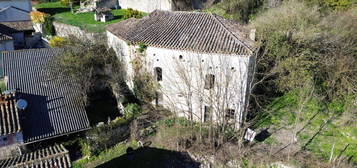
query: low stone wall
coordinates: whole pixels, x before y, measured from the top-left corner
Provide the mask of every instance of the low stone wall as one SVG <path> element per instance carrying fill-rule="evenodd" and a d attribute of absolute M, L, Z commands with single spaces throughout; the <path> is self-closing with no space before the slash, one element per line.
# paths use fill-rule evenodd
<path fill-rule="evenodd" d="M 119 3 L 120 7 L 126 9 L 130 8 L 135 9 L 140 11 L 149 13 L 155 10 L 167 10 L 172 11 L 173 9 L 173 5 L 172 0 L 119 0 Z"/>
<path fill-rule="evenodd" d="M 62 37 L 67 37 L 71 35 L 76 37 L 80 39 L 94 41 L 106 40 L 105 35 L 104 33 L 90 33 L 83 30 L 78 27 L 70 25 L 57 22 L 53 22 L 54 28 L 55 26 L 56 35 Z"/>

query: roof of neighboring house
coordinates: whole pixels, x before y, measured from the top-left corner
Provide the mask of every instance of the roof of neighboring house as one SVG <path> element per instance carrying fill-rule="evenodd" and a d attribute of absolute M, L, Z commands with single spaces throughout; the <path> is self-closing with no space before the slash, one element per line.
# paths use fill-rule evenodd
<path fill-rule="evenodd" d="M 3 33 L 8 35 L 12 33 L 24 31 L 34 31 L 34 30 L 33 26 L 32 21 L 14 21 L 12 22 L 0 22 L 0 29 Z"/>
<path fill-rule="evenodd" d="M 0 32 L 0 41 L 2 41 L 2 40 L 11 40 L 14 39 L 10 36 L 5 34 L 3 34 Z M 1 31 L 1 30 L 0 30 Z"/>
<path fill-rule="evenodd" d="M 247 37 L 248 33 L 242 26 L 237 23 L 211 13 L 191 12 L 173 12 L 156 10 L 149 15 L 141 19 L 132 18 L 124 21 L 112 24 L 107 27 L 107 30 L 125 41 L 136 44 L 141 43 L 151 46 L 182 50 L 189 50 L 198 52 L 211 53 L 240 54 L 248 54 L 252 52 L 254 47 L 254 42 Z"/>
<path fill-rule="evenodd" d="M 9 7 L 1 8 L 0 10 L 0 14 L 2 12 L 6 12 L 4 11 L 11 9 L 12 8 L 13 9 L 27 13 L 31 13 L 28 11 L 17 7 L 11 6 L 7 6 Z"/>
<path fill-rule="evenodd" d="M 24 117 L 21 121 L 24 137 L 24 142 L 27 143 L 76 132 L 88 129 L 90 126 L 83 102 L 79 90 L 79 86 L 75 84 L 69 79 L 63 76 L 59 77 L 48 72 L 47 66 L 50 59 L 54 57 L 63 50 L 50 48 L 51 49 L 36 49 L 26 50 L 8 51 L 2 53 L 3 61 L 4 76 L 8 76 L 7 89 L 17 89 L 21 98 L 26 100 L 28 102 L 28 106 L 24 113 L 23 112 Z"/>
<path fill-rule="evenodd" d="M 60 168 L 70 168 L 71 166 L 70 160 L 68 152 L 63 146 L 64 145 L 57 145 L 42 149 L 29 153 L 21 155 L 16 157 L 10 158 L 4 160 L 0 160 L 0 168 L 15 168 L 22 167 L 35 168 L 39 167 Z"/>
<path fill-rule="evenodd" d="M 15 93 L 4 94 L 0 94 L 0 135 L 4 135 L 16 133 L 21 131 L 20 121 L 19 117 L 19 113 L 17 108 L 16 105 L 17 100 L 15 94 L 17 93 L 13 92 Z"/>

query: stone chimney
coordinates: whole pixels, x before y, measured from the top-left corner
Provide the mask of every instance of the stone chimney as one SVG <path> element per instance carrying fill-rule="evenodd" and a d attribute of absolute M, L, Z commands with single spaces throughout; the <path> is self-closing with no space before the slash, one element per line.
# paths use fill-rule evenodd
<path fill-rule="evenodd" d="M 254 41 L 256 40 L 256 29 L 251 29 L 249 34 L 249 38 Z"/>

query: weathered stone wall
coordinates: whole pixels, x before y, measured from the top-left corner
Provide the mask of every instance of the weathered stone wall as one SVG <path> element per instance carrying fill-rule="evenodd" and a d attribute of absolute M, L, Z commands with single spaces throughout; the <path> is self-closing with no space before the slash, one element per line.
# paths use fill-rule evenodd
<path fill-rule="evenodd" d="M 97 1 L 96 2 L 96 7 L 99 8 L 110 8 L 114 9 L 119 7 L 119 5 L 118 0 L 99 0 Z"/>
<path fill-rule="evenodd" d="M 190 110 L 193 114 L 193 119 L 197 121 L 204 121 L 204 110 L 205 106 L 211 106 L 213 101 L 216 104 L 227 104 L 227 109 L 234 109 L 234 119 L 239 123 L 243 120 L 245 108 L 247 101 L 247 96 L 249 80 L 251 72 L 250 68 L 254 59 L 252 56 L 244 55 L 237 55 L 211 54 L 161 48 L 148 46 L 144 53 L 145 57 L 143 61 L 143 67 L 154 75 L 155 68 L 162 68 L 162 81 L 159 81 L 160 91 L 163 95 L 163 99 L 158 103 L 169 109 L 179 112 L 178 115 L 184 117 L 190 118 Z M 135 74 L 133 70 L 132 60 L 137 53 L 134 45 L 129 45 L 124 41 L 116 37 L 111 33 L 107 31 L 109 46 L 114 48 L 119 58 L 123 60 L 126 65 L 127 71 L 127 82 L 130 88 L 133 84 L 132 80 Z M 215 84 L 214 89 L 204 89 L 206 75 L 215 75 Z M 212 119 L 218 121 L 222 118 L 222 109 L 216 108 L 212 108 Z"/>
<path fill-rule="evenodd" d="M 120 7 L 126 9 L 130 8 L 135 9 L 140 11 L 149 13 L 157 9 L 160 10 L 169 10 L 169 11 L 173 10 L 173 5 L 172 0 L 118 0 L 119 2 Z"/>
<path fill-rule="evenodd" d="M 53 24 L 55 28 L 56 34 L 58 36 L 63 37 L 67 37 L 71 35 L 76 37 L 80 39 L 94 41 L 106 40 L 105 39 L 104 33 L 90 33 L 83 30 L 78 27 L 70 25 L 57 22 L 54 22 Z"/>

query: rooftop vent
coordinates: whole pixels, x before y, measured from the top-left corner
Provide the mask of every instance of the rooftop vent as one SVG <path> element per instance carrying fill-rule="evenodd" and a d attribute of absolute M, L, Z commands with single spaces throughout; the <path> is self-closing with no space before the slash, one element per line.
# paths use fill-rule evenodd
<path fill-rule="evenodd" d="M 27 108 L 28 104 L 28 102 L 27 101 L 23 99 L 19 99 L 16 104 L 16 107 L 21 110 L 25 110 Z"/>

